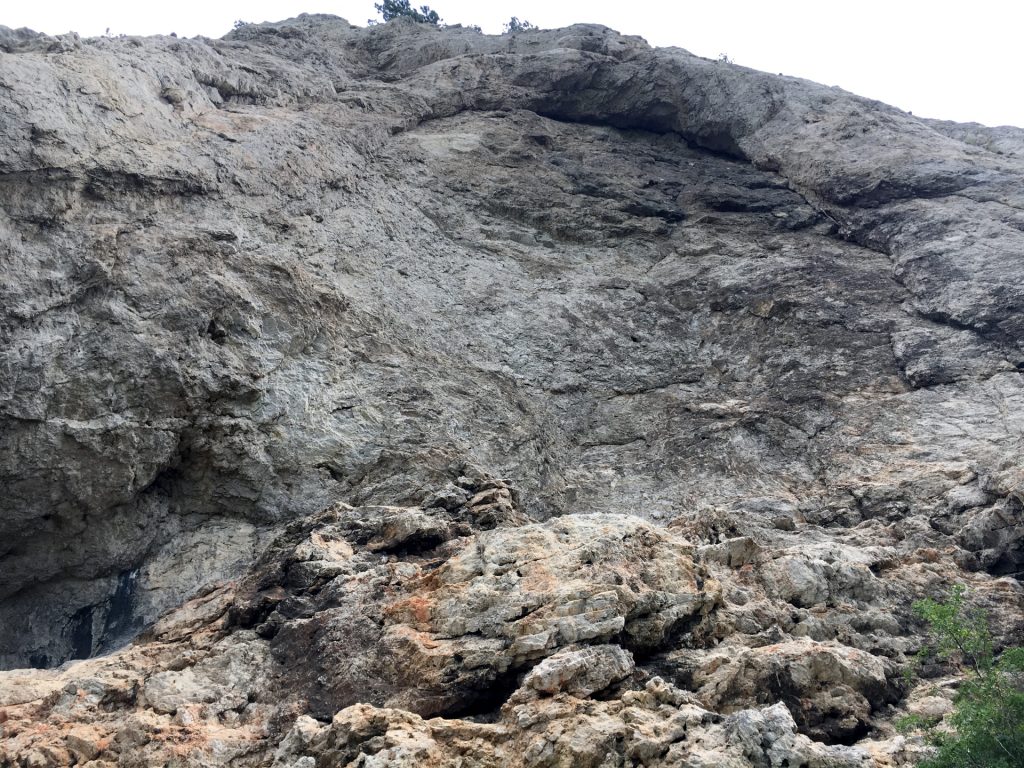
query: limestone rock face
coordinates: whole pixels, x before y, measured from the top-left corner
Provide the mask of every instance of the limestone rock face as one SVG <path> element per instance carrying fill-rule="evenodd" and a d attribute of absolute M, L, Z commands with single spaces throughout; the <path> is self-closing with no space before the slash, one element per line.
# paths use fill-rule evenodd
<path fill-rule="evenodd" d="M 362 29 L 326 15 L 241 27 L 222 39 L 52 37 L 0 26 L 0 669 L 0 765 L 494 765 L 867 766 L 905 763 L 923 748 L 891 728 L 908 707 L 946 714 L 949 696 L 907 689 L 900 668 L 923 640 L 910 603 L 964 581 L 975 604 L 989 611 L 998 643 L 1019 642 L 1024 624 L 1024 132 L 926 120 L 834 88 L 704 59 L 590 25 L 498 36 L 399 21 Z"/>

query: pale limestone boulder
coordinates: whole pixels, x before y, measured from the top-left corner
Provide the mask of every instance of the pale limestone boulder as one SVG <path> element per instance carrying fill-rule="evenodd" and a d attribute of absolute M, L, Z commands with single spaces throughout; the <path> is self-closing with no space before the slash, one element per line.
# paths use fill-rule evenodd
<path fill-rule="evenodd" d="M 564 692 L 582 698 L 601 690 L 629 676 L 636 669 L 632 654 L 616 645 L 598 645 L 579 648 L 567 648 L 545 659 L 530 670 L 523 679 L 523 686 L 543 694 L 551 695 Z"/>
<path fill-rule="evenodd" d="M 755 648 L 723 648 L 703 659 L 694 674 L 693 681 L 705 706 L 718 710 L 729 710 L 779 701 L 787 706 L 803 732 L 820 739 L 844 741 L 867 731 L 874 711 L 898 700 L 902 693 L 898 668 L 889 660 L 833 642 L 821 643 L 803 638 Z"/>
<path fill-rule="evenodd" d="M 773 560 L 761 569 L 761 578 L 767 589 L 774 596 L 800 607 L 810 607 L 826 603 L 829 594 L 825 563 L 800 556 L 785 556 Z"/>

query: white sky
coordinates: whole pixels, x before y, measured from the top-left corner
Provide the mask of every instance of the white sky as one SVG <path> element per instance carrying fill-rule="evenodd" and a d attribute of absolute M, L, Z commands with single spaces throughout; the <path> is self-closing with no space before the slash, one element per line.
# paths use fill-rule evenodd
<path fill-rule="evenodd" d="M 476 24 L 495 34 L 512 15 L 542 27 L 564 26 L 576 22 L 599 22 L 624 33 L 640 35 L 656 46 L 676 45 L 711 59 L 725 52 L 736 64 L 803 77 L 877 99 L 926 117 L 1024 126 L 1024 4 L 1013 0 L 973 0 L 970 4 L 945 0 L 775 0 L 678 0 L 674 2 L 632 2 L 628 0 L 437 0 L 429 3 L 449 23 Z M 0 0 L 0 24 L 56 34 L 74 30 L 85 36 L 112 34 L 163 34 L 223 36 L 237 18 L 251 22 L 283 19 L 305 12 L 333 13 L 360 25 L 377 16 L 371 0 L 174 0 L 159 2 L 147 0 Z"/>

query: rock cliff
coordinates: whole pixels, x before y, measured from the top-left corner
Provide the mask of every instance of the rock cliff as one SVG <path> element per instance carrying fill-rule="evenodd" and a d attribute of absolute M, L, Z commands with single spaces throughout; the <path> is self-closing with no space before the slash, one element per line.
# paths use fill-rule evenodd
<path fill-rule="evenodd" d="M 332 16 L 305 16 L 275 24 L 245 25 L 222 39 L 52 37 L 0 28 L 0 668 L 0 766 L 495 765 L 873 766 L 910 761 L 920 746 L 894 733 L 892 719 L 922 706 L 945 712 L 955 679 L 940 681 L 939 697 L 907 684 L 900 669 L 923 639 L 909 604 L 962 581 L 995 619 L 998 642 L 1020 641 L 1024 628 L 1024 132 L 926 120 L 840 90 L 664 49 L 591 25 L 497 36 L 401 21 L 360 29 Z"/>

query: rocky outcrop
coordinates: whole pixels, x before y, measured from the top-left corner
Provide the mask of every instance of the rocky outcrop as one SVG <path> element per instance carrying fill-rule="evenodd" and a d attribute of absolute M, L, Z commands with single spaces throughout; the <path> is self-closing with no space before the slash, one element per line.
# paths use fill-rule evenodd
<path fill-rule="evenodd" d="M 931 122 L 842 91 L 664 49 L 590 25 L 501 36 L 401 22 L 358 29 L 335 17 L 305 16 L 275 24 L 244 25 L 223 39 L 49 37 L 0 27 L 0 667 L 43 669 L 0 673 L 0 765 L 231 765 L 442 764 L 887 765 L 910 759 L 918 746 L 893 733 L 892 717 L 921 700 L 899 673 L 922 639 L 909 604 L 961 580 L 996 619 L 999 643 L 1019 638 L 1024 618 L 1024 469 L 1024 146 L 1020 130 Z"/>
<path fill-rule="evenodd" d="M 257 573 L 246 607 L 236 607 L 237 622 L 272 640 L 271 647 L 280 668 L 280 687 L 305 690 L 304 711 L 326 720 L 347 705 L 362 701 L 428 715 L 489 709 L 513 688 L 518 674 L 560 649 L 579 643 L 594 644 L 616 639 L 631 651 L 646 652 L 663 647 L 678 630 L 698 625 L 716 603 L 715 582 L 702 579 L 684 544 L 634 517 L 578 516 L 558 518 L 546 524 L 494 529 L 430 549 L 430 558 L 401 556 L 398 563 L 367 569 L 366 558 L 355 559 L 331 525 L 317 529 L 283 558 L 275 546 L 269 574 Z M 414 520 L 418 510 L 401 510 Z"/>
<path fill-rule="evenodd" d="M 764 695 L 738 693 L 729 699 L 736 712 L 725 717 L 701 706 L 701 700 L 643 669 L 652 652 L 681 643 L 701 645 L 719 601 L 719 585 L 693 560 L 693 549 L 661 528 L 626 516 L 583 515 L 477 533 L 383 560 L 373 545 L 360 544 L 353 525 L 367 511 L 339 507 L 283 534 L 260 565 L 236 586 L 221 587 L 162 618 L 140 641 L 114 654 L 46 672 L 10 672 L 0 679 L 5 746 L 0 747 L 1 764 L 54 766 L 96 760 L 95 765 L 150 765 L 172 759 L 177 765 L 347 765 L 358 759 L 374 764 L 455 764 L 460 758 L 484 765 L 603 765 L 611 754 L 623 760 L 683 765 L 729 759 L 735 764 L 775 765 L 785 758 L 825 765 L 865 765 L 864 751 L 826 747 L 803 736 L 785 704 L 757 707 Z M 843 679 L 869 694 L 887 683 L 878 658 L 846 649 L 864 669 L 841 667 Z M 780 664 L 805 655 L 804 668 L 821 669 L 798 642 L 792 650 L 756 649 Z M 873 706 L 860 699 L 832 703 L 852 717 Z M 799 667 L 789 670 L 794 686 L 815 686 Z M 712 650 L 703 663 L 714 666 L 723 655 Z M 838 679 L 818 695 L 837 696 Z"/>

